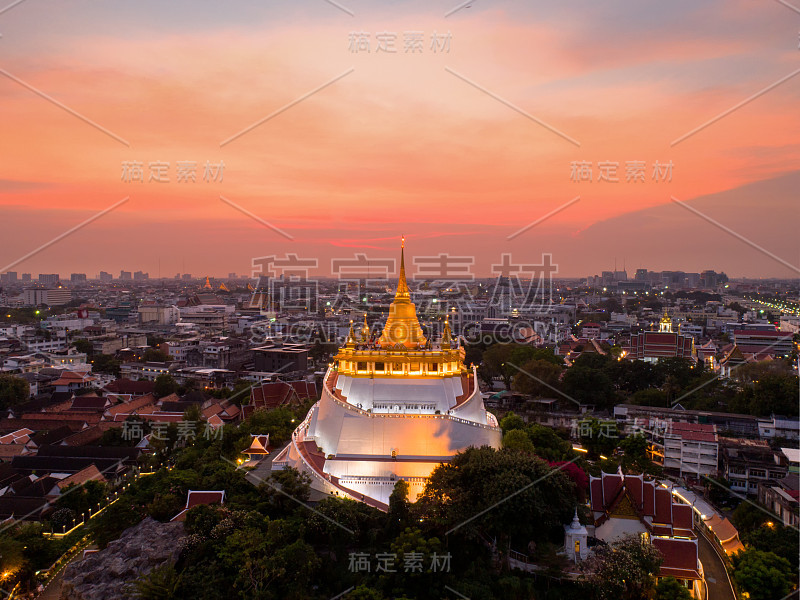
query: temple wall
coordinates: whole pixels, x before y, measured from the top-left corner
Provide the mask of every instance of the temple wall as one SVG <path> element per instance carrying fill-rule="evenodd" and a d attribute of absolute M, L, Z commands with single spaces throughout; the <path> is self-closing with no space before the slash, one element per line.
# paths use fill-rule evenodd
<path fill-rule="evenodd" d="M 450 418 L 445 415 L 385 414 L 371 414 L 343 405 L 324 392 L 317 409 L 318 413 L 312 417 L 308 435 L 313 437 L 326 455 L 347 456 L 378 456 L 391 457 L 393 451 L 400 457 L 429 457 L 441 460 L 469 447 L 487 445 L 497 448 L 501 446 L 501 433 L 498 429 Z"/>

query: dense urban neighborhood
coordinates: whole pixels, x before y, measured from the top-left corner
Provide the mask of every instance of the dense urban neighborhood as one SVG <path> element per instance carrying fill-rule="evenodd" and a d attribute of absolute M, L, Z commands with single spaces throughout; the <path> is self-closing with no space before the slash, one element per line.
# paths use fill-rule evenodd
<path fill-rule="evenodd" d="M 397 278 L 255 276 L 150 278 L 146 273 L 39 275 L 4 273 L 0 285 L 0 587 L 9 598 L 111 598 L 539 598 L 780 599 L 797 589 L 800 484 L 798 349 L 800 322 L 797 280 L 737 280 L 715 272 L 612 271 L 577 280 L 509 276 L 449 281 L 406 278 L 402 257 Z"/>

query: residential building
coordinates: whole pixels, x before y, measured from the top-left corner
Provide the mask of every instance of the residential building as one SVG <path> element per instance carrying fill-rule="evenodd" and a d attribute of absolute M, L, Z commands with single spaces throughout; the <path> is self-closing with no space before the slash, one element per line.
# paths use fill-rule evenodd
<path fill-rule="evenodd" d="M 800 493 L 799 485 L 800 476 L 795 473 L 789 475 L 782 479 L 775 482 L 758 482 L 758 501 L 778 517 L 784 526 L 797 528 L 800 523 L 799 509 Z"/>
<path fill-rule="evenodd" d="M 787 467 L 782 463 L 779 455 L 772 451 L 767 442 L 763 440 L 750 440 L 730 438 L 722 438 L 720 458 L 722 476 L 731 483 L 731 491 L 753 495 L 758 494 L 758 483 L 784 478 L 788 471 Z"/>
<path fill-rule="evenodd" d="M 65 288 L 28 288 L 23 291 L 23 304 L 27 306 L 37 306 L 41 305 L 54 306 L 59 306 L 64 305 L 71 301 L 72 295 L 70 290 Z"/>
<path fill-rule="evenodd" d="M 715 476 L 718 470 L 718 439 L 716 426 L 712 424 L 673 422 L 667 422 L 662 426 L 652 426 L 645 430 L 651 443 L 650 451 L 653 460 L 667 471 L 683 477 L 690 477 L 698 480 L 704 476 Z"/>
<path fill-rule="evenodd" d="M 254 370 L 259 371 L 288 373 L 298 371 L 306 371 L 308 367 L 308 357 L 309 347 L 300 344 L 276 342 L 252 349 L 254 360 Z"/>

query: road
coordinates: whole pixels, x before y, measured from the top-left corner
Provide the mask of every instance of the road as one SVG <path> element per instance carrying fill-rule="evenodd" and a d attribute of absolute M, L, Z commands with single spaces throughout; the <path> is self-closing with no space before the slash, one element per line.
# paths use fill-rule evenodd
<path fill-rule="evenodd" d="M 708 593 L 707 600 L 736 600 L 733 590 L 730 583 L 724 563 L 712 544 L 702 533 L 698 532 L 699 554 L 699 558 L 703 566 L 705 576 L 708 589 Z"/>

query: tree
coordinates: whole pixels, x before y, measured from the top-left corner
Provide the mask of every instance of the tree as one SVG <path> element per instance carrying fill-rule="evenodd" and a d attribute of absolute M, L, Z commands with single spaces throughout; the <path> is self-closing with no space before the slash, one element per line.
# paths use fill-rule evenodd
<path fill-rule="evenodd" d="M 513 379 L 513 389 L 522 393 L 537 397 L 547 396 L 554 394 L 553 388 L 558 389 L 559 381 L 563 371 L 561 367 L 550 361 L 539 359 L 535 359 L 524 363 Z"/>
<path fill-rule="evenodd" d="M 155 348 L 148 348 L 145 352 L 143 356 L 143 361 L 148 362 L 166 362 L 169 360 L 169 356 L 164 352 Z"/>
<path fill-rule="evenodd" d="M 743 501 L 736 507 L 731 516 L 731 520 L 741 534 L 752 531 L 763 526 L 768 520 L 767 515 L 760 506 L 756 506 L 749 502 Z"/>
<path fill-rule="evenodd" d="M 631 403 L 642 406 L 667 407 L 668 403 L 667 393 L 657 388 L 648 388 L 638 390 L 631 396 Z"/>
<path fill-rule="evenodd" d="M 794 575 L 790 563 L 772 552 L 767 552 L 753 548 L 738 553 L 733 557 L 734 575 L 737 584 L 745 591 L 749 593 L 751 600 L 767 600 L 779 598 L 783 598 L 788 592 Z"/>
<path fill-rule="evenodd" d="M 454 456 L 450 463 L 442 464 L 434 469 L 416 505 L 422 515 L 444 531 L 455 525 L 463 525 L 463 532 L 473 532 L 479 529 L 487 535 L 500 537 L 499 547 L 505 547 L 514 539 L 518 547 L 525 547 L 530 540 L 545 538 L 556 531 L 561 531 L 563 523 L 568 521 L 573 512 L 575 504 L 574 486 L 568 476 L 560 470 L 555 470 L 538 457 L 505 448 L 498 451 L 488 446 L 471 448 Z"/>
<path fill-rule="evenodd" d="M 612 421 L 600 421 L 594 417 L 590 417 L 582 420 L 578 423 L 579 427 L 579 438 L 582 446 L 588 450 L 589 456 L 596 459 L 602 455 L 609 456 L 617 446 L 618 438 L 616 427 L 616 423 Z"/>
<path fill-rule="evenodd" d="M 9 573 L 13 574 L 22 569 L 25 562 L 23 544 L 5 533 L 0 538 L 0 567 L 3 573 Z"/>
<path fill-rule="evenodd" d="M 688 589 L 673 577 L 665 577 L 660 580 L 656 587 L 656 600 L 691 600 L 692 596 Z"/>
<path fill-rule="evenodd" d="M 549 461 L 567 459 L 572 453 L 572 444 L 567 440 L 559 436 L 557 432 L 553 428 L 536 423 L 527 426 L 526 432 L 534 446 L 536 455 Z"/>
<path fill-rule="evenodd" d="M 26 380 L 12 375 L 0 375 L 0 409 L 5 409 L 10 407 L 17 406 L 28 400 L 30 393 L 29 385 Z"/>
<path fill-rule="evenodd" d="M 93 344 L 86 339 L 81 338 L 75 340 L 70 344 L 79 352 L 84 353 L 88 356 L 92 356 L 93 352 Z"/>
<path fill-rule="evenodd" d="M 85 513 L 88 515 L 89 510 L 96 511 L 99 505 L 103 503 L 107 493 L 107 484 L 96 480 L 89 480 L 82 484 L 72 484 L 63 490 L 61 495 L 56 502 L 56 507 L 70 509 L 75 513 L 79 515 Z"/>
<path fill-rule="evenodd" d="M 159 398 L 163 398 L 178 391 L 178 385 L 170 373 L 164 373 L 157 376 L 155 380 L 154 395 Z"/>
<path fill-rule="evenodd" d="M 120 362 L 113 357 L 115 356 L 100 353 L 93 356 L 92 360 L 93 370 L 94 372 L 111 374 L 117 376 L 120 374 Z"/>
<path fill-rule="evenodd" d="M 624 453 L 622 463 L 624 468 L 638 472 L 642 472 L 647 471 L 652 464 L 647 452 L 649 447 L 649 443 L 643 434 L 635 434 L 626 437 L 620 441 L 619 446 Z"/>
<path fill-rule="evenodd" d="M 511 429 L 503 437 L 502 443 L 504 448 L 506 448 L 517 451 L 526 452 L 532 454 L 534 453 L 534 446 L 524 429 Z"/>
<path fill-rule="evenodd" d="M 589 573 L 587 580 L 599 600 L 636 600 L 649 597 L 655 582 L 654 575 L 658 570 L 662 561 L 661 553 L 652 545 L 643 543 L 637 536 L 627 535 L 610 545 L 599 546 L 595 550 L 595 555 L 581 565 L 584 572 Z"/>
<path fill-rule="evenodd" d="M 568 369 L 563 378 L 563 384 L 565 392 L 574 399 L 582 404 L 590 404 L 602 408 L 609 408 L 613 406 L 614 392 L 613 385 L 607 374 L 602 370 L 578 365 L 577 362 Z"/>
<path fill-rule="evenodd" d="M 180 584 L 181 580 L 180 576 L 175 569 L 174 565 L 170 564 L 164 564 L 153 569 L 148 573 L 141 576 L 133 583 L 134 597 L 140 600 L 171 600 L 178 597 L 176 593 Z"/>
<path fill-rule="evenodd" d="M 408 498 L 409 488 L 408 483 L 400 478 L 396 483 L 389 499 L 389 507 L 388 516 L 391 528 L 396 530 L 401 528 L 409 521 L 410 505 Z"/>
<path fill-rule="evenodd" d="M 776 524 L 771 526 L 762 526 L 742 534 L 742 541 L 746 546 L 755 548 L 760 550 L 773 552 L 779 556 L 787 560 L 797 572 L 798 564 L 797 532 L 791 528 Z"/>
<path fill-rule="evenodd" d="M 501 419 L 499 424 L 504 433 L 514 429 L 524 429 L 526 424 L 523 418 L 512 411 L 510 411 Z"/>

